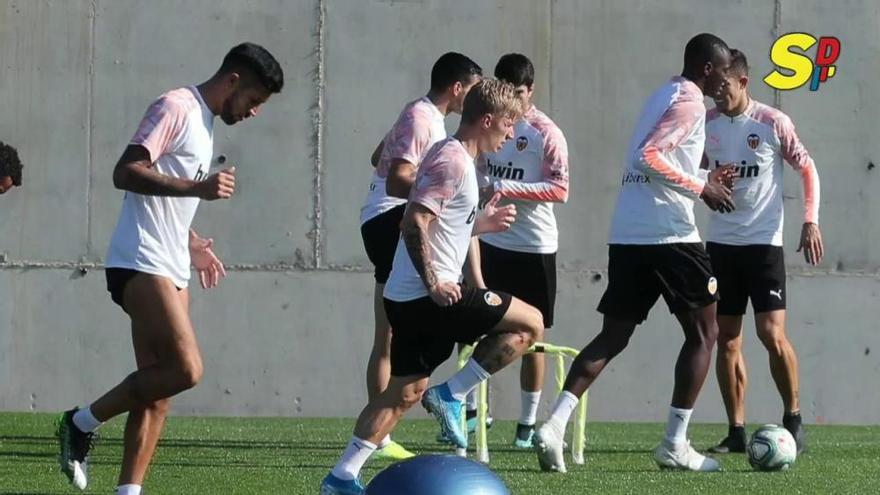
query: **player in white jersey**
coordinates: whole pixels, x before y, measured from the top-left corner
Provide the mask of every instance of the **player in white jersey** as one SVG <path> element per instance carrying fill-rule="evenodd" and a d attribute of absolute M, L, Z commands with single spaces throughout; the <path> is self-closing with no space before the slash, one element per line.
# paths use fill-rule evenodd
<path fill-rule="evenodd" d="M 484 80 L 471 90 L 465 100 L 460 126 L 455 135 L 436 144 L 421 162 L 409 199 L 391 275 L 385 288 L 384 301 L 394 330 L 391 353 L 391 378 L 387 388 L 370 401 L 359 417 L 351 440 L 338 463 L 322 482 L 321 495 L 349 495 L 363 493 L 363 487 L 358 480 L 359 472 L 379 441 L 393 429 L 403 414 L 420 400 L 440 421 L 448 437 L 461 447 L 467 447 L 460 422 L 463 399 L 471 388 L 523 354 L 542 333 L 541 315 L 538 310 L 504 293 L 460 285 L 462 274 L 472 235 L 509 228 L 514 207 L 497 207 L 495 197 L 478 216 L 479 194 L 474 160 L 478 153 L 497 150 L 512 134 L 513 125 L 521 111 L 521 104 L 511 85 L 495 80 Z M 446 382 L 426 390 L 430 373 L 451 355 L 457 341 L 471 343 L 484 336 L 467 365 Z"/>
<path fill-rule="evenodd" d="M 461 113 L 465 96 L 471 87 L 479 81 L 483 69 L 468 57 L 459 53 L 450 52 L 441 56 L 435 63 L 431 72 L 431 86 L 427 95 L 407 104 L 390 130 L 376 149 L 371 160 L 375 168 L 365 203 L 361 211 L 361 234 L 368 257 L 375 267 L 374 313 L 375 321 L 374 339 L 366 373 L 367 391 L 370 398 L 378 396 L 387 386 L 390 376 L 391 329 L 382 301 L 382 294 L 392 268 L 394 254 L 400 234 L 400 225 L 412 182 L 422 158 L 435 143 L 446 138 L 445 117 L 450 113 Z M 388 437 L 381 441 L 375 456 L 399 459 L 411 457 L 411 453 Z"/>
<path fill-rule="evenodd" d="M 799 139 L 789 117 L 777 109 L 751 99 L 748 93 L 748 64 L 745 55 L 732 49 L 731 66 L 724 89 L 715 99 L 716 108 L 708 113 L 706 127 L 707 141 L 705 153 L 709 170 L 731 161 L 736 167 L 738 177 L 732 192 L 737 211 L 723 214 L 711 213 L 708 229 L 707 248 L 719 286 L 718 320 L 719 332 L 716 371 L 729 422 L 729 435 L 709 451 L 718 453 L 745 452 L 746 442 L 744 399 L 747 377 L 742 351 L 742 325 L 748 299 L 752 303 L 758 337 L 768 351 L 771 374 L 782 397 L 784 409 L 783 424 L 796 438 L 798 453 L 806 447 L 806 440 L 799 407 L 798 366 L 796 354 L 785 333 L 786 297 L 786 274 L 782 244 L 783 218 L 783 172 L 785 161 L 801 175 L 804 192 L 804 214 L 799 251 L 803 250 L 808 264 L 815 265 L 821 261 L 824 249 L 818 222 L 820 187 L 815 165 Z"/>
<path fill-rule="evenodd" d="M 235 188 L 234 167 L 211 174 L 214 117 L 219 115 L 228 126 L 254 116 L 272 94 L 282 91 L 283 71 L 273 56 L 261 46 L 245 42 L 227 53 L 219 70 L 203 84 L 168 91 L 151 104 L 113 172 L 114 186 L 125 191 L 123 205 L 106 257 L 106 279 L 111 298 L 129 315 L 137 370 L 87 407 L 64 411 L 58 425 L 61 470 L 73 485 L 82 490 L 87 486 L 87 461 L 94 430 L 111 418 L 128 412 L 123 441 L 123 456 L 117 494 L 138 495 L 162 430 L 172 397 L 198 384 L 203 368 L 195 333 L 188 314 L 190 266 L 196 267 L 202 288 L 216 287 L 226 271 L 212 250 L 212 240 L 200 238 L 190 227 L 200 200 L 229 199 Z"/>
<path fill-rule="evenodd" d="M 569 181 L 567 144 L 564 135 L 552 120 L 532 104 L 534 85 L 534 68 L 532 62 L 522 54 L 513 53 L 501 56 L 494 70 L 495 77 L 513 84 L 527 111 L 515 126 L 513 139 L 507 142 L 498 152 L 480 155 L 478 166 L 491 193 L 499 193 L 502 198 L 501 204 L 514 204 L 517 210 L 517 220 L 508 231 L 480 236 L 480 258 L 483 278 L 486 285 L 508 293 L 536 307 L 542 312 L 545 330 L 553 326 L 556 291 L 556 254 L 558 246 L 558 233 L 553 204 L 567 202 Z M 524 354 L 520 373 L 521 395 L 521 410 L 513 445 L 519 448 L 532 448 L 532 438 L 544 377 L 544 356 L 540 353 Z M 469 408 L 468 417 L 477 413 Z"/>
<path fill-rule="evenodd" d="M 20 187 L 22 183 L 22 164 L 16 149 L 10 145 L 0 142 L 0 196 L 15 187 Z"/>
<path fill-rule="evenodd" d="M 565 472 L 562 450 L 565 427 L 579 399 L 610 361 L 626 347 L 637 325 L 645 320 L 650 309 L 661 295 L 682 326 L 685 338 L 675 368 L 675 381 L 665 436 L 653 456 L 660 467 L 698 471 L 713 471 L 721 469 L 717 461 L 703 456 L 690 447 L 686 434 L 693 407 L 708 371 L 718 330 L 715 319 L 716 283 L 694 222 L 693 202 L 700 197 L 713 209 L 732 210 L 729 185 L 733 167 L 726 166 L 710 173 L 699 172 L 703 152 L 705 114 L 704 95 L 714 95 L 720 88 L 729 65 L 730 50 L 719 37 L 704 33 L 696 36 L 686 44 L 682 75 L 673 78 L 654 92 L 643 108 L 629 147 L 619 195 L 612 221 L 609 245 L 608 286 L 598 308 L 604 315 L 602 330 L 580 353 L 571 366 L 564 387 L 549 418 L 536 432 L 534 441 L 541 469 Z"/>

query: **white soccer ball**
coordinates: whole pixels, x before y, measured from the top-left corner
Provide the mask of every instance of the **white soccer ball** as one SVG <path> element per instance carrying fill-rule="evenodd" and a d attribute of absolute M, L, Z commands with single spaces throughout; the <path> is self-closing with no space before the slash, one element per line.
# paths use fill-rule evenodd
<path fill-rule="evenodd" d="M 752 434 L 747 449 L 750 464 L 754 469 L 762 471 L 772 471 L 788 469 L 795 462 L 797 454 L 796 442 L 788 430 L 775 424 L 769 424 L 761 427 Z"/>

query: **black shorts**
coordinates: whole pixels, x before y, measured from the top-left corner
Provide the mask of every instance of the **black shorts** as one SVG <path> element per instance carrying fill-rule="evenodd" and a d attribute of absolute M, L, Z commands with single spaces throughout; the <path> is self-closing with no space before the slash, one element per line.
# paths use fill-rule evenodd
<path fill-rule="evenodd" d="M 720 300 L 718 304 L 718 315 L 740 316 L 745 314 L 747 303 L 750 298 L 755 313 L 760 313 L 786 309 L 786 274 L 783 248 L 779 246 L 765 245 L 750 245 L 738 246 L 708 242 L 706 246 L 714 272 L 718 280 Z"/>
<path fill-rule="evenodd" d="M 112 301 L 121 307 L 125 310 L 123 302 L 123 296 L 125 287 L 132 278 L 139 273 L 138 271 L 124 268 L 106 268 L 105 273 L 107 289 L 111 296 Z"/>
<path fill-rule="evenodd" d="M 472 344 L 491 330 L 501 321 L 513 299 L 509 294 L 491 290 L 462 287 L 462 299 L 450 307 L 439 307 L 428 297 L 402 302 L 384 299 L 385 309 L 393 329 L 391 345 L 391 376 L 429 375 L 451 355 L 456 343 Z"/>
<path fill-rule="evenodd" d="M 402 204 L 391 209 L 363 223 L 361 227 L 361 233 L 365 249 L 369 259 L 375 268 L 374 276 L 377 283 L 386 284 L 392 269 L 394 256 L 400 236 L 400 224 L 402 220 L 406 205 Z"/>
<path fill-rule="evenodd" d="M 111 296 L 112 301 L 121 307 L 126 312 L 123 302 L 124 289 L 129 281 L 140 272 L 132 269 L 109 267 L 105 269 L 105 276 L 107 285 L 107 289 Z M 180 287 L 177 287 L 178 291 L 184 290 Z"/>
<path fill-rule="evenodd" d="M 545 328 L 553 327 L 556 292 L 556 253 L 547 254 L 527 253 L 508 250 L 480 241 L 481 269 L 486 286 L 506 292 L 541 310 Z"/>
<path fill-rule="evenodd" d="M 665 299 L 671 313 L 675 314 L 708 306 L 718 300 L 717 282 L 713 275 L 709 258 L 701 243 L 676 243 L 655 245 L 609 245 L 608 286 L 597 309 L 604 315 L 643 322 L 660 295 Z"/>

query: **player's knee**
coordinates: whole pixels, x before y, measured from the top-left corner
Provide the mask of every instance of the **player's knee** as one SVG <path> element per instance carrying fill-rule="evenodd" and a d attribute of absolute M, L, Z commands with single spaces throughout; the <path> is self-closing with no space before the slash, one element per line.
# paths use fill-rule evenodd
<path fill-rule="evenodd" d="M 170 398 L 166 398 L 157 400 L 149 404 L 146 409 L 153 415 L 162 416 L 162 417 L 167 416 L 170 406 L 171 402 Z"/>
<path fill-rule="evenodd" d="M 786 345 L 787 341 L 784 333 L 781 329 L 773 327 L 759 329 L 758 335 L 759 339 L 767 350 L 772 354 L 778 355 L 782 355 L 784 349 Z"/>
<path fill-rule="evenodd" d="M 523 333 L 529 347 L 535 343 L 543 340 L 544 329 L 543 316 L 540 310 L 530 306 L 526 320 Z"/>
<path fill-rule="evenodd" d="M 198 356 L 194 356 L 184 361 L 181 365 L 179 372 L 179 382 L 180 386 L 183 390 L 187 390 L 193 388 L 201 381 L 203 374 L 203 364 L 201 358 Z"/>
<path fill-rule="evenodd" d="M 741 352 L 742 340 L 736 337 L 732 337 L 724 334 L 720 334 L 717 341 L 718 347 L 722 352 L 729 354 L 733 354 Z"/>
<path fill-rule="evenodd" d="M 400 394 L 397 406 L 402 413 L 410 409 L 414 406 L 419 403 L 425 390 L 425 386 L 420 386 L 416 387 L 408 387 L 403 389 Z"/>

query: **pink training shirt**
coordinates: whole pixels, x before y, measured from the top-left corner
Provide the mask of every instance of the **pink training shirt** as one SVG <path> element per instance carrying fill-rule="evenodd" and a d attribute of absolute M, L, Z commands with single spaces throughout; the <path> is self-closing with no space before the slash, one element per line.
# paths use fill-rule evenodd
<path fill-rule="evenodd" d="M 781 111 L 765 104 L 752 100 L 744 113 L 731 118 L 715 109 L 708 112 L 706 126 L 707 139 L 705 153 L 710 170 L 730 162 L 736 165 L 738 173 L 733 190 L 733 197 L 736 208 L 733 212 L 721 214 L 713 212 L 710 216 L 707 241 L 735 245 L 766 244 L 781 246 L 783 242 L 783 163 L 786 162 L 801 175 L 804 192 L 804 222 L 818 223 L 820 183 L 814 162 L 799 139 L 791 119 Z"/>
<path fill-rule="evenodd" d="M 502 193 L 500 205 L 515 204 L 517 211 L 517 219 L 510 229 L 504 232 L 481 235 L 481 240 L 499 248 L 520 252 L 546 254 L 555 253 L 558 248 L 558 233 L 553 204 L 567 202 L 569 189 L 569 168 L 567 143 L 562 132 L 550 118 L 533 106 L 515 126 L 513 139 L 507 141 L 498 152 L 481 155 L 477 162 L 482 181 L 493 186 L 494 191 Z"/>
<path fill-rule="evenodd" d="M 609 243 L 638 245 L 701 242 L 693 213 L 694 201 L 702 192 L 708 172 L 700 169 L 705 137 L 705 107 L 701 90 L 692 82 L 682 77 L 673 77 L 650 96 L 642 109 L 636 128 L 631 138 L 621 181 L 621 187 L 612 220 Z"/>
<path fill-rule="evenodd" d="M 386 180 L 392 164 L 394 160 L 404 160 L 418 167 L 428 150 L 437 142 L 446 138 L 444 116 L 429 98 L 423 97 L 406 105 L 397 120 L 383 140 L 383 149 L 377 166 L 373 172 L 367 197 L 361 211 L 361 224 L 401 204 L 405 204 L 407 200 L 388 195 L 386 191 Z"/>
<path fill-rule="evenodd" d="M 418 204 L 426 208 L 436 215 L 437 219 L 429 224 L 428 238 L 433 266 L 439 282 L 459 282 L 472 235 L 479 195 L 474 160 L 456 138 L 447 138 L 432 147 L 419 168 L 409 199 L 410 205 Z M 428 295 L 428 291 L 415 267 L 402 237 L 398 242 L 394 258 L 392 270 L 384 291 L 384 297 L 401 302 L 417 299 Z"/>

